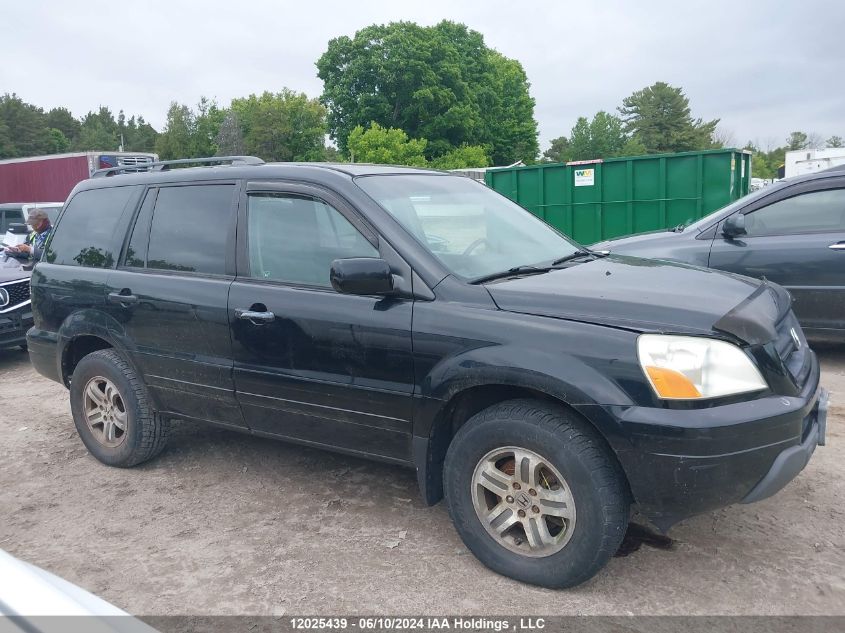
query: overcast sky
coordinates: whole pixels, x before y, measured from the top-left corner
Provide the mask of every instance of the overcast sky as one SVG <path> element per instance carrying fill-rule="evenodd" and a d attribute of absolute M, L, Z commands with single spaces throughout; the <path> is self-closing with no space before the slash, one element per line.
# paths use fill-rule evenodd
<path fill-rule="evenodd" d="M 348 35 L 369 24 L 405 20 L 427 25 L 446 19 L 462 22 L 484 35 L 487 45 L 522 63 L 530 81 L 543 151 L 551 138 L 569 133 L 578 116 L 614 110 L 627 95 L 658 80 L 685 88 L 695 117 L 722 119 L 721 128 L 740 144 L 751 138 L 764 147 L 780 145 L 792 130 L 845 136 L 845 4 L 842 0 L 662 2 L 597 0 L 565 1 L 375 1 L 217 1 L 145 0 L 141 2 L 0 0 L 0 22 L 3 26 L 0 92 L 12 92 L 41 107 L 67 106 L 77 117 L 101 105 L 143 116 L 159 130 L 171 100 L 194 105 L 203 94 L 226 106 L 232 98 L 287 87 L 317 97 L 323 89 L 314 65 L 332 37 Z"/>

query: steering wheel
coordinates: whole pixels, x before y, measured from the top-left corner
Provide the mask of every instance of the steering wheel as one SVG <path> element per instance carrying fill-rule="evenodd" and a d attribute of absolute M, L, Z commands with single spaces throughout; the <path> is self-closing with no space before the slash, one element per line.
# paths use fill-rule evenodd
<path fill-rule="evenodd" d="M 490 245 L 489 240 L 485 237 L 477 239 L 467 246 L 465 250 L 463 251 L 462 256 L 467 256 L 473 251 L 481 245 L 486 243 L 486 244 Z"/>

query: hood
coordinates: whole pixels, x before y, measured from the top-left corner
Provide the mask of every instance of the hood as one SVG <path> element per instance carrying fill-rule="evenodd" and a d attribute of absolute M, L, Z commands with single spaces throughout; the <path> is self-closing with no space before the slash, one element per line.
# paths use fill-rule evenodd
<path fill-rule="evenodd" d="M 640 233 L 628 236 L 611 239 L 596 243 L 590 246 L 590 249 L 600 251 L 605 250 L 616 253 L 617 252 L 624 253 L 629 248 L 640 250 L 644 247 L 648 248 L 653 245 L 656 247 L 662 247 L 681 236 L 683 233 L 662 229 L 662 230 Z"/>
<path fill-rule="evenodd" d="M 753 279 L 676 263 L 612 255 L 607 257 L 545 273 L 486 284 L 486 288 L 501 309 L 513 312 L 581 321 L 641 331 L 701 334 L 712 334 L 715 330 L 727 333 L 749 344 L 765 343 L 775 338 L 775 324 L 789 308 L 789 296 L 782 288 Z"/>
<path fill-rule="evenodd" d="M 32 272 L 24 269 L 21 261 L 12 257 L 8 257 L 0 251 L 0 283 L 10 281 L 29 278 Z"/>

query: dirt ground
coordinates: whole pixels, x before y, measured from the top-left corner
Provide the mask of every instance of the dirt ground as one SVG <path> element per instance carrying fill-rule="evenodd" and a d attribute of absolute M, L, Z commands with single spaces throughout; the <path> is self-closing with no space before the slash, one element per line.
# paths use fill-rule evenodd
<path fill-rule="evenodd" d="M 833 392 L 827 446 L 819 448 L 807 469 L 781 493 L 756 505 L 731 507 L 688 520 L 671 530 L 676 543 L 670 552 L 645 546 L 626 557 L 615 558 L 594 580 L 571 591 L 549 591 L 521 584 L 488 572 L 465 548 L 452 527 L 443 504 L 428 509 L 419 500 L 412 471 L 191 424 L 179 424 L 161 458 L 131 470 L 110 469 L 89 456 L 75 432 L 65 389 L 37 375 L 22 351 L 0 353 L 0 548 L 74 582 L 135 615 L 196 614 L 567 614 L 845 614 L 845 348 L 822 349 L 823 383 Z"/>

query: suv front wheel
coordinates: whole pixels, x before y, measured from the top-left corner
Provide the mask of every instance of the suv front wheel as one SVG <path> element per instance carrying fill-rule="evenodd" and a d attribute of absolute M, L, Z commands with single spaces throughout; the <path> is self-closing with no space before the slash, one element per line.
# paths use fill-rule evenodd
<path fill-rule="evenodd" d="M 627 490 L 620 469 L 595 431 L 575 414 L 567 409 L 529 400 L 514 400 L 492 406 L 471 418 L 457 433 L 449 448 L 444 466 L 445 493 L 450 514 L 463 541 L 481 562 L 498 573 L 526 582 L 552 588 L 570 587 L 588 580 L 603 567 L 617 550 L 626 531 L 629 509 Z"/>
<path fill-rule="evenodd" d="M 71 408 L 76 428 L 83 442 L 91 454 L 104 464 L 117 467 L 131 467 L 157 456 L 165 446 L 169 422 L 153 411 L 148 402 L 145 388 L 132 367 L 114 350 L 106 349 L 94 352 L 82 358 L 73 372 L 70 389 Z"/>

